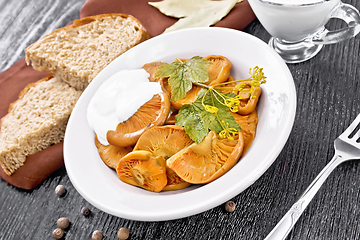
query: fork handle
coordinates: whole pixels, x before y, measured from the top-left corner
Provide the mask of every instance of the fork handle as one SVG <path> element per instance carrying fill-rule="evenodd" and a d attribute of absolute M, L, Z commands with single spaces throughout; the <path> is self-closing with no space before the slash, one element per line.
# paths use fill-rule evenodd
<path fill-rule="evenodd" d="M 290 232 L 297 221 L 310 202 L 318 191 L 327 178 L 331 173 L 338 165 L 344 161 L 343 157 L 336 153 L 332 159 L 324 168 L 313 181 L 310 185 L 305 191 L 299 199 L 290 209 L 283 217 L 275 227 L 268 235 L 264 240 L 284 240 Z"/>

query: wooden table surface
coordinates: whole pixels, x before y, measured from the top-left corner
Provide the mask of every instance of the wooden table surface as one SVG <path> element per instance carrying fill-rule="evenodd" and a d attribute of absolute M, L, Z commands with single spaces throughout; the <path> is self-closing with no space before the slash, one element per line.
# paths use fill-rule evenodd
<path fill-rule="evenodd" d="M 66 231 L 65 239 L 91 239 L 92 232 L 97 229 L 102 231 L 106 239 L 117 239 L 116 232 L 121 226 L 130 229 L 130 239 L 263 239 L 272 229 L 332 157 L 334 152 L 333 141 L 352 121 L 360 112 L 360 36 L 341 43 L 325 46 L 316 57 L 306 62 L 288 65 L 294 79 L 297 93 L 297 109 L 293 129 L 285 146 L 270 168 L 250 187 L 232 199 L 237 204 L 235 212 L 227 213 L 222 205 L 197 215 L 171 221 L 157 222 L 147 222 L 133 221 L 112 216 L 97 209 L 80 196 L 71 183 L 65 169 L 61 168 L 32 191 L 20 190 L 0 180 L 0 239 L 20 240 L 25 239 L 52 239 L 52 232 L 56 227 L 57 218 L 68 217 L 72 225 Z M 360 239 L 360 167 L 359 162 L 353 161 L 342 164 L 332 173 L 299 220 L 287 239 L 295 240 L 306 239 L 329 240 Z M 5 70 L 24 56 L 24 49 L 43 35 L 79 17 L 79 11 L 85 0 L 0 0 L 0 72 Z M 245 31 L 267 42 L 270 36 L 256 19 Z M 60 198 L 53 192 L 58 184 L 64 185 L 67 190 L 66 197 Z M 92 213 L 88 218 L 80 214 L 81 207 L 88 207 Z M 339 21 L 331 21 L 328 26 L 333 28 L 344 25 Z M 360 9 L 360 1 L 354 0 L 343 1 L 349 3 Z"/>

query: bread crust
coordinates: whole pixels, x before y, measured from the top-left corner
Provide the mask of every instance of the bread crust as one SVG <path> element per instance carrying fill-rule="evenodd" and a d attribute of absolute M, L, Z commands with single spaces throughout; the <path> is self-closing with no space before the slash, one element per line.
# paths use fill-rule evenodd
<path fill-rule="evenodd" d="M 112 17 L 118 17 L 129 18 L 133 19 L 133 21 L 137 22 L 140 27 L 141 25 L 141 29 L 142 35 L 141 42 L 151 38 L 151 36 L 149 32 L 148 31 L 138 19 L 131 15 L 118 13 L 115 13 L 111 14 L 100 14 L 98 15 L 85 17 L 80 19 L 74 20 L 73 24 L 68 26 L 63 27 L 63 28 L 70 27 L 76 28 L 77 27 L 85 25 L 96 20 L 102 19 L 105 17 L 111 16 Z"/>
<path fill-rule="evenodd" d="M 131 18 L 141 26 L 142 36 L 140 40 L 141 42 L 151 38 L 150 34 L 147 30 L 140 22 L 140 21 L 131 15 L 118 13 L 114 13 L 112 14 L 101 14 L 93 16 L 90 16 L 79 19 L 74 20 L 72 24 L 57 29 L 50 33 L 46 35 L 42 38 L 38 40 L 25 49 L 26 57 L 25 59 L 27 64 L 29 65 L 31 64 L 30 59 L 30 55 L 29 50 L 44 39 L 57 33 L 63 30 L 67 31 L 69 29 L 76 29 L 76 28 L 90 23 L 94 21 L 102 19 L 105 17 L 120 17 L 127 18 L 127 17 Z"/>
<path fill-rule="evenodd" d="M 127 14 L 118 14 L 115 13 L 111 14 L 102 14 L 83 18 L 76 20 L 71 24 L 67 26 L 58 29 L 40 39 L 25 49 L 26 56 L 25 60 L 28 65 L 32 65 L 34 69 L 42 71 L 51 71 L 55 76 L 59 77 L 70 84 L 72 86 L 80 90 L 84 90 L 96 75 L 108 64 L 117 57 L 129 49 L 151 37 L 150 33 L 146 29 L 140 22 L 139 20 L 132 16 Z M 110 53 L 113 55 L 109 61 L 105 66 L 101 66 L 101 69 L 96 68 L 92 69 L 94 73 L 88 73 L 89 70 L 84 70 L 84 75 L 78 72 L 74 73 L 71 68 L 74 67 L 68 65 L 63 62 L 58 62 L 53 59 L 46 58 L 46 54 L 41 53 L 39 54 L 35 51 L 38 51 L 44 43 L 50 42 L 57 38 L 57 36 L 62 34 L 64 31 L 70 35 L 74 33 L 79 33 L 79 29 L 95 21 L 100 22 L 110 18 L 116 19 L 120 18 L 124 20 L 129 19 L 136 29 L 136 34 L 127 36 L 133 40 L 127 47 L 124 39 L 124 48 L 119 48 L 117 53 Z M 92 61 L 96 61 L 99 59 L 93 59 L 95 56 L 88 56 Z M 73 56 L 66 58 L 71 60 Z M 104 56 L 105 59 L 110 56 Z M 89 36 L 93 33 L 89 32 Z M 123 40 L 121 38 L 118 42 Z M 105 45 L 109 43 L 102 43 Z M 120 34 L 121 30 L 117 33 Z"/>
<path fill-rule="evenodd" d="M 41 79 L 36 82 L 32 83 L 30 83 L 19 93 L 18 98 L 18 99 L 11 103 L 10 104 L 8 109 L 8 113 L 10 113 L 12 111 L 13 107 L 19 100 L 23 98 L 28 91 L 37 84 L 43 81 L 47 81 L 53 78 L 55 76 L 53 75 L 49 75 Z M 1 119 L 2 120 L 6 115 Z M 0 126 L 1 128 L 1 124 L 0 122 Z"/>
<path fill-rule="evenodd" d="M 8 109 L 8 113 L 0 119 L 0 164 L 4 172 L 9 176 L 25 163 L 27 157 L 63 140 L 66 125 L 72 110 L 77 100 L 81 96 L 81 91 L 77 91 L 61 80 L 57 79 L 51 74 L 33 83 L 28 84 L 18 95 L 18 99 L 10 104 Z M 51 82 L 44 84 L 43 83 L 51 80 Z"/>
<path fill-rule="evenodd" d="M 68 118 L 77 99 L 81 93 L 96 75 L 108 64 L 117 57 L 129 49 L 152 37 L 146 29 L 135 17 L 125 14 L 115 14 L 103 14 L 91 16 L 76 20 L 71 24 L 56 30 L 40 39 L 25 49 L 27 65 L 31 64 L 33 68 L 40 71 L 44 70 L 52 72 L 52 74 L 34 83 L 29 84 L 18 94 L 18 99 L 9 105 L 8 112 L 5 116 L 0 119 L 0 164 L 6 174 L 10 175 L 23 165 L 26 160 L 27 156 L 43 150 L 54 144 L 62 141 Z M 33 88 L 41 82 L 48 81 L 54 78 L 58 81 L 62 78 L 60 86 L 66 85 L 67 93 L 72 102 L 61 103 L 63 108 L 51 110 L 52 116 L 45 115 L 46 110 L 42 110 L 43 105 L 31 101 L 33 100 L 22 100 L 29 92 Z M 104 31 L 106 33 L 104 37 L 115 37 L 106 42 L 96 41 L 91 43 L 98 44 L 90 54 L 91 56 L 84 55 L 81 48 L 88 50 L 92 47 L 85 44 L 77 46 L 78 52 L 83 59 L 88 59 L 92 57 L 91 61 L 96 61 L 100 58 L 105 58 L 98 65 L 85 71 L 85 73 L 79 74 L 82 70 L 81 66 L 68 66 L 55 58 L 60 51 L 66 48 L 63 44 L 77 45 L 75 40 L 82 40 L 83 35 L 91 40 L 100 38 L 98 32 Z M 63 100 L 56 100 L 56 96 L 64 91 L 59 89 L 58 92 L 50 92 L 58 90 L 46 90 L 41 94 L 41 98 L 53 93 L 55 100 L 52 100 L 55 105 Z M 45 47 L 48 40 L 57 51 L 54 55 L 49 55 L 52 49 Z M 24 113 L 20 109 L 25 108 L 28 103 L 35 109 L 26 109 L 28 113 L 23 120 Z M 34 121 L 37 128 L 36 130 L 28 126 L 28 118 Z M 115 45 L 115 47 L 106 49 L 96 48 L 103 44 Z M 75 57 L 69 55 L 69 62 L 76 64 L 80 60 Z M 25 129 L 18 129 L 11 123 L 14 118 L 17 125 L 22 125 Z M 67 52 L 75 52 L 71 45 Z M 114 21 L 104 22 L 110 18 L 114 18 Z M 97 21 L 88 28 L 83 27 Z M 37 115 L 44 117 L 48 117 L 45 119 L 37 117 Z M 43 121 L 47 124 L 41 124 L 37 121 Z M 107 49 L 112 54 L 106 54 Z M 117 53 L 119 43 L 121 47 Z M 27 132 L 23 135 L 21 131 Z M 92 34 L 98 35 L 94 37 Z"/>

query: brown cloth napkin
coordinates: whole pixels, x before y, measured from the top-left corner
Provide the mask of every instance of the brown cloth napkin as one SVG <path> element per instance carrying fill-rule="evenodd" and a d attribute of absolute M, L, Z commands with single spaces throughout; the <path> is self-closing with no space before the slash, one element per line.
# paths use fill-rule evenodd
<path fill-rule="evenodd" d="M 178 19 L 163 15 L 158 9 L 148 4 L 148 2 L 158 2 L 161 0 L 87 0 L 80 11 L 80 18 L 88 16 L 105 13 L 125 13 L 134 16 L 142 23 L 152 36 L 156 36 L 162 33 L 167 28 L 174 24 Z M 225 27 L 240 30 L 242 30 L 256 18 L 247 0 L 244 0 L 243 2 L 236 4 L 229 14 L 214 26 L 221 27 Z"/>
<path fill-rule="evenodd" d="M 37 186 L 40 182 L 46 178 L 52 173 L 64 165 L 62 148 L 63 144 L 59 143 L 44 150 L 27 157 L 25 164 L 9 177 L 0 166 L 0 177 L 13 186 L 24 189 L 32 189 Z M 0 74 L 0 118 L 7 114 L 10 103 L 15 102 L 21 90 L 30 83 L 37 81 L 50 74 L 47 72 L 42 72 L 34 70 L 31 66 L 27 66 L 24 59 L 22 59 L 7 70 L 1 73 Z"/>
<path fill-rule="evenodd" d="M 142 23 L 152 36 L 156 36 L 162 33 L 168 27 L 178 20 L 164 15 L 154 7 L 148 4 L 149 1 L 155 2 L 160 0 L 87 0 L 81 9 L 80 14 L 80 18 L 105 13 L 123 13 L 131 15 L 138 19 Z M 63 144 L 59 143 L 33 155 L 29 156 L 23 166 L 9 177 L 0 166 L 0 177 L 13 186 L 23 189 L 32 189 L 35 187 L 52 173 L 64 165 L 63 154 L 62 150 Z M 0 118 L 6 114 L 10 103 L 14 102 L 22 89 L 28 84 L 34 82 L 48 75 L 48 72 L 41 72 L 34 70 L 31 66 L 27 66 L 23 58 L 21 60 L 8 69 L 0 74 Z M 255 16 L 246 0 L 237 4 L 226 17 L 216 24 L 217 27 L 225 27 L 240 30 L 242 30 L 255 19 Z"/>

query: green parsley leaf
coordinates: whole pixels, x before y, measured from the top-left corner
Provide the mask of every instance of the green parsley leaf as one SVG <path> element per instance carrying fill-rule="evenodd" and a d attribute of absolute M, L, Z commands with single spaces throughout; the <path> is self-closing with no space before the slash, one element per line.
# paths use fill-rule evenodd
<path fill-rule="evenodd" d="M 207 135 L 210 130 L 220 133 L 224 129 L 219 121 L 223 121 L 227 123 L 229 128 L 234 128 L 240 132 L 241 128 L 236 122 L 234 118 L 230 112 L 228 112 L 229 108 L 221 104 L 216 100 L 214 101 L 213 97 L 210 92 L 206 94 L 204 99 L 204 95 L 207 91 L 207 89 L 203 89 L 199 91 L 198 96 L 195 102 L 190 105 L 188 103 L 181 108 L 176 116 L 176 125 L 184 127 L 186 132 L 193 141 L 200 143 Z M 218 111 L 216 114 L 206 111 L 202 103 L 203 97 L 205 104 L 217 107 Z"/>
<path fill-rule="evenodd" d="M 157 77 L 168 77 L 168 81 L 171 88 L 171 100 L 175 101 L 181 99 L 185 97 L 187 92 L 192 88 L 192 83 L 201 83 L 209 81 L 208 71 L 206 67 L 213 63 L 198 56 L 196 56 L 184 62 L 176 61 L 171 64 L 164 63 L 160 65 L 155 75 Z"/>

